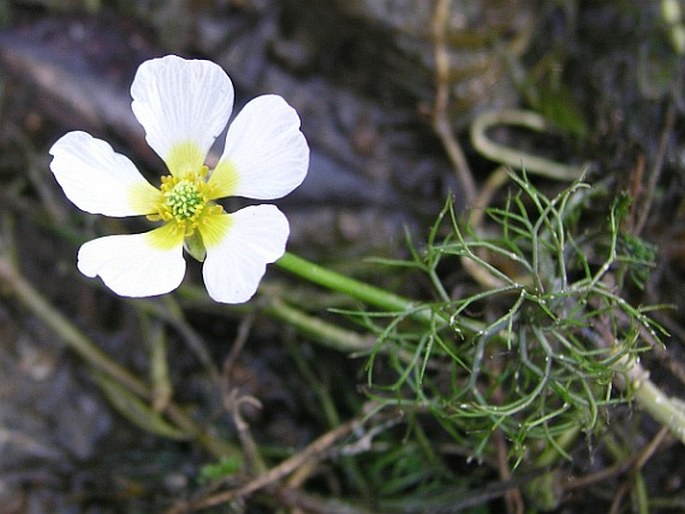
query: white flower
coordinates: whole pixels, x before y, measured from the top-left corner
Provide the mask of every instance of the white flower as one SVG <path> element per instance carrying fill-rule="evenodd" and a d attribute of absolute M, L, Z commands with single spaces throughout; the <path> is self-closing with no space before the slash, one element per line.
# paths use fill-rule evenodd
<path fill-rule="evenodd" d="M 174 55 L 145 61 L 138 69 L 131 88 L 133 112 L 145 130 L 147 142 L 166 164 L 170 174 L 162 177 L 159 189 L 150 184 L 127 157 L 113 151 L 109 144 L 80 131 L 66 133 L 49 151 L 54 158 L 49 166 L 67 197 L 78 207 L 86 212 L 118 217 L 140 215 L 162 223 L 159 227 L 142 234 L 105 236 L 85 243 L 78 252 L 78 269 L 88 277 L 100 276 L 106 285 L 119 295 L 133 297 L 157 295 L 172 291 L 179 286 L 185 273 L 184 249 L 203 262 L 203 277 L 209 294 L 214 300 L 229 303 L 242 303 L 253 296 L 268 264 L 283 256 L 290 227 L 283 213 L 272 205 L 250 206 L 229 214 L 215 200 L 229 196 L 239 196 L 260 200 L 276 199 L 288 194 L 304 180 L 308 168 L 309 150 L 296 112 L 278 95 L 264 95 L 251 100 L 235 118 L 228 129 L 224 150 L 214 169 L 208 169 L 205 160 L 210 148 L 229 120 L 235 94 L 230 79 L 218 65 L 208 61 L 182 59 Z"/>

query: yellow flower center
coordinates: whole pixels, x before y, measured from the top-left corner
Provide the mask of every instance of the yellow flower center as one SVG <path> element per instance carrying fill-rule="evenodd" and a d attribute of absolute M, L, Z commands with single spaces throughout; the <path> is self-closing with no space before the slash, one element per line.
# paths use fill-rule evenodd
<path fill-rule="evenodd" d="M 178 230 L 181 230 L 186 238 L 192 236 L 204 217 L 209 214 L 219 214 L 223 212 L 223 208 L 210 200 L 209 187 L 206 180 L 208 168 L 204 166 L 196 173 L 191 172 L 181 176 L 170 175 L 162 177 L 160 189 L 161 193 L 160 199 L 156 205 L 156 212 L 147 217 L 154 221 L 160 220 L 174 224 Z"/>

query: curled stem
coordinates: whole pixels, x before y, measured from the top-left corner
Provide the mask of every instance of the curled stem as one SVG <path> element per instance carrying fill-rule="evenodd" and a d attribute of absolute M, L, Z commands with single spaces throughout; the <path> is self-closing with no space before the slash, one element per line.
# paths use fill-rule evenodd
<path fill-rule="evenodd" d="M 526 172 L 561 181 L 572 181 L 581 178 L 584 168 L 562 164 L 546 158 L 531 154 L 493 142 L 486 134 L 487 130 L 496 126 L 505 125 L 519 126 L 538 132 L 544 131 L 550 128 L 545 118 L 534 112 L 523 110 L 507 109 L 486 111 L 479 115 L 471 125 L 470 134 L 472 144 L 482 155 L 494 161 L 516 169 L 525 168 Z"/>

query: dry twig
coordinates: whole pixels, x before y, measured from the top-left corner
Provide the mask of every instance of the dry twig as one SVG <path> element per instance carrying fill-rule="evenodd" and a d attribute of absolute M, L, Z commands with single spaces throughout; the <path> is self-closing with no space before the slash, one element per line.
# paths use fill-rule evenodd
<path fill-rule="evenodd" d="M 341 425 L 321 436 L 304 449 L 268 471 L 258 476 L 241 487 L 219 493 L 191 502 L 176 506 L 167 512 L 167 514 L 180 514 L 197 511 L 229 502 L 236 499 L 248 496 L 255 492 L 265 488 L 284 478 L 302 466 L 321 459 L 326 455 L 332 445 L 355 430 L 360 425 L 360 421 L 355 418 Z"/>
<path fill-rule="evenodd" d="M 469 166 L 462 149 L 454 133 L 448 116 L 449 94 L 449 72 L 450 66 L 446 35 L 447 23 L 450 10 L 451 0 L 437 0 L 432 21 L 434 42 L 435 74 L 435 84 L 436 90 L 435 101 L 432 114 L 433 128 L 441 140 L 450 160 L 454 167 L 462 187 L 462 191 L 465 199 L 464 204 L 470 207 L 476 196 L 476 186 Z"/>

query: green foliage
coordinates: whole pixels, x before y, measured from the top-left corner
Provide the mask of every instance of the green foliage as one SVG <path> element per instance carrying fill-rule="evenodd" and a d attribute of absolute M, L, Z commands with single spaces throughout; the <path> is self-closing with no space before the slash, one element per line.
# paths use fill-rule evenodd
<path fill-rule="evenodd" d="M 457 443 L 479 458 L 489 455 L 493 432 L 500 430 L 509 442 L 510 457 L 517 463 L 529 454 L 539 454 L 550 445 L 566 457 L 564 434 L 594 431 L 604 408 L 626 397 L 614 387 L 615 380 L 643 348 L 639 335 L 644 330 L 656 339 L 659 328 L 640 309 L 629 304 L 621 295 L 616 277 L 627 273 L 643 284 L 653 256 L 647 247 L 619 231 L 620 202 L 613 203 L 603 220 L 584 221 L 587 200 L 595 193 L 584 183 L 576 183 L 550 200 L 523 178 L 511 175 L 518 188 L 503 207 L 487 211 L 496 229 L 487 236 L 462 228 L 450 200 L 444 208 L 421 251 L 412 248 L 412 261 L 397 264 L 416 268 L 429 277 L 436 300 L 415 309 L 430 309 L 429 323 L 417 323 L 414 318 L 415 310 L 382 322 L 382 314 L 364 314 L 365 323 L 377 334 L 377 342 L 368 364 L 368 382 L 373 395 L 385 405 L 430 411 Z M 465 283 L 447 284 L 450 275 L 463 266 L 488 286 L 478 290 Z M 387 373 L 388 362 L 395 373 Z"/>
<path fill-rule="evenodd" d="M 656 256 L 656 247 L 653 245 L 631 234 L 625 234 L 621 233 L 617 242 L 622 261 L 628 265 L 626 270 L 631 281 L 642 290 L 654 265 L 654 261 Z"/>
<path fill-rule="evenodd" d="M 551 84 L 541 84 L 539 88 L 539 94 L 538 101 L 533 103 L 533 107 L 538 111 L 549 121 L 556 127 L 569 134 L 581 138 L 585 138 L 588 132 L 587 125 L 582 115 L 582 112 L 574 100 L 572 95 L 568 89 L 558 82 L 554 82 Z"/>
<path fill-rule="evenodd" d="M 204 483 L 222 479 L 235 474 L 240 468 L 242 464 L 242 460 L 236 456 L 231 456 L 221 459 L 219 462 L 204 464 L 200 470 L 199 477 L 200 482 Z"/>

